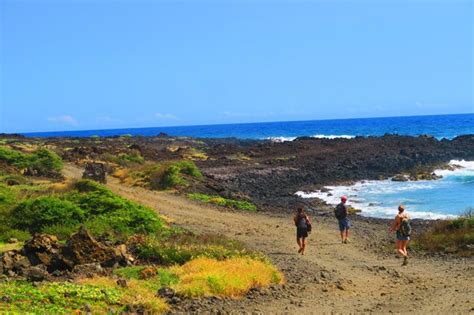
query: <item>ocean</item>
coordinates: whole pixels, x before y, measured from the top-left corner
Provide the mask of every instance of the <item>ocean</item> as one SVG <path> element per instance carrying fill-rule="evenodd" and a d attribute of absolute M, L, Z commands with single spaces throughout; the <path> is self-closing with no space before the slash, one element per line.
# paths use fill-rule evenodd
<path fill-rule="evenodd" d="M 336 205 L 339 201 L 340 196 L 344 195 L 348 196 L 348 204 L 362 210 L 361 215 L 370 217 L 387 218 L 393 218 L 397 213 L 398 204 L 403 204 L 412 218 L 431 219 L 442 219 L 453 218 L 463 214 L 469 208 L 474 208 L 473 198 L 474 194 L 474 161 L 453 161 L 449 164 L 461 167 L 453 171 L 441 170 L 434 171 L 438 175 L 444 176 L 441 180 L 396 182 L 389 179 L 380 181 L 373 180 L 369 181 L 361 181 L 351 186 L 327 186 L 329 192 L 316 191 L 308 193 L 296 192 L 300 197 L 307 198 L 317 197 L 325 201 L 329 204 Z"/>
<path fill-rule="evenodd" d="M 422 135 L 430 135 L 438 139 L 446 138 L 451 139 L 459 135 L 474 134 L 474 114 L 460 114 L 456 115 L 423 116 L 401 117 L 302 121 L 217 125 L 121 129 L 75 131 L 27 133 L 23 135 L 40 137 L 61 136 L 79 137 L 131 135 L 154 136 L 162 132 L 174 136 L 185 136 L 209 138 L 219 138 L 232 137 L 244 139 L 271 139 L 275 141 L 291 141 L 300 136 L 307 136 L 319 138 L 351 138 L 357 136 L 380 136 L 386 134 L 394 134 L 415 136 Z M 454 171 L 437 171 L 443 178 L 435 181 L 395 182 L 390 180 L 378 181 L 363 181 L 351 186 L 330 186 L 331 195 L 318 191 L 310 193 L 294 192 L 303 197 L 318 197 L 331 204 L 337 204 L 339 195 L 348 195 L 350 204 L 362 210 L 361 214 L 365 216 L 388 218 L 395 216 L 398 204 L 405 204 L 409 213 L 415 218 L 431 219 L 452 218 L 461 215 L 469 208 L 474 206 L 474 161 L 452 161 L 451 163 L 462 167 Z"/>
<path fill-rule="evenodd" d="M 455 115 L 420 116 L 375 118 L 324 120 L 255 123 L 214 125 L 190 126 L 114 129 L 71 131 L 23 133 L 24 135 L 38 137 L 61 136 L 79 137 L 102 136 L 117 136 L 126 134 L 148 136 L 154 136 L 162 132 L 174 136 L 183 136 L 213 138 L 235 137 L 245 139 L 261 139 L 292 140 L 299 136 L 308 136 L 332 138 L 337 137 L 351 138 L 357 136 L 380 136 L 386 133 L 415 136 L 424 134 L 433 136 L 439 139 L 444 138 L 451 139 L 459 135 L 474 134 L 474 114 L 461 114 Z"/>

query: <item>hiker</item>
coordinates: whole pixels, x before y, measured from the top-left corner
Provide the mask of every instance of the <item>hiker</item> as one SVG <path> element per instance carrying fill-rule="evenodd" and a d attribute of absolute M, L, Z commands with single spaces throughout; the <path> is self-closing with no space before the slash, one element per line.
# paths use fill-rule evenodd
<path fill-rule="evenodd" d="M 393 224 L 389 231 L 392 232 L 396 231 L 396 248 L 398 253 L 404 258 L 402 266 L 408 265 L 408 259 L 407 246 L 410 240 L 411 228 L 409 221 L 409 215 L 405 212 L 405 208 L 402 204 L 398 208 L 399 213 L 396 216 Z"/>
<path fill-rule="evenodd" d="M 335 211 L 335 215 L 338 220 L 341 239 L 342 243 L 345 244 L 349 243 L 349 230 L 351 226 L 350 219 L 349 221 L 348 214 L 348 209 L 346 204 L 347 200 L 347 196 L 342 196 L 341 198 L 341 202 L 336 206 Z"/>
<path fill-rule="evenodd" d="M 296 232 L 297 243 L 299 247 L 298 253 L 302 255 L 304 255 L 307 243 L 306 239 L 308 236 L 308 232 L 310 232 L 311 228 L 311 221 L 309 217 L 303 210 L 303 208 L 299 207 L 298 206 L 296 214 L 294 216 L 294 222 L 297 229 L 297 234 Z"/>

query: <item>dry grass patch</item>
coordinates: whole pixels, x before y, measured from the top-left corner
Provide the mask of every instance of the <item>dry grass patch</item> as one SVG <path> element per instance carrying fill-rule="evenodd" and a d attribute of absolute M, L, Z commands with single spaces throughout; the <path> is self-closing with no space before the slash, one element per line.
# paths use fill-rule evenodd
<path fill-rule="evenodd" d="M 170 270 L 179 277 L 180 282 L 173 287 L 180 294 L 191 297 L 210 296 L 216 295 L 221 296 L 238 297 L 242 296 L 253 287 L 266 287 L 275 284 L 279 284 L 283 283 L 283 275 L 273 266 L 269 263 L 248 258 L 233 258 L 221 261 L 207 258 L 198 258 L 187 263 L 181 266 L 172 267 Z"/>
<path fill-rule="evenodd" d="M 76 281 L 78 284 L 95 286 L 96 287 L 111 288 L 119 291 L 119 303 L 124 306 L 130 306 L 134 308 L 144 309 L 147 313 L 154 314 L 159 314 L 163 313 L 169 309 L 169 307 L 164 300 L 156 296 L 156 288 L 151 284 L 144 281 L 133 279 L 127 280 L 127 288 L 120 287 L 116 282 L 116 279 L 101 277 L 97 277 L 95 278 L 90 278 L 80 279 Z"/>

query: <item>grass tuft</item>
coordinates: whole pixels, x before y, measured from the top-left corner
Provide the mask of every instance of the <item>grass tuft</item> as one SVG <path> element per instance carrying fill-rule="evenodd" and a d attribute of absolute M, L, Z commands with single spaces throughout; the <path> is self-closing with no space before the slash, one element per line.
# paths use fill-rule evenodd
<path fill-rule="evenodd" d="M 179 277 L 180 282 L 172 287 L 180 294 L 190 297 L 212 296 L 214 295 L 221 296 L 240 297 L 254 287 L 266 287 L 275 284 L 279 284 L 283 283 L 283 276 L 275 267 L 268 263 L 248 258 L 233 258 L 223 261 L 207 258 L 200 258 L 191 261 L 182 266 L 177 266 L 170 269 Z"/>
<path fill-rule="evenodd" d="M 209 195 L 198 193 L 191 193 L 187 195 L 189 199 L 201 201 L 205 203 L 209 203 L 230 208 L 255 212 L 257 208 L 253 203 L 246 201 L 242 201 L 227 199 L 217 195 Z"/>

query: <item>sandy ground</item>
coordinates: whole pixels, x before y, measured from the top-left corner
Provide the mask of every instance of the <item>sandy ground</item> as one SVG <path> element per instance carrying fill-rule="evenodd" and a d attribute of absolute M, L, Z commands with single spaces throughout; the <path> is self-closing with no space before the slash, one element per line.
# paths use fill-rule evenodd
<path fill-rule="evenodd" d="M 199 311 L 250 312 L 261 312 L 266 314 L 283 313 L 295 314 L 372 312 L 381 313 L 474 313 L 474 286 L 472 282 L 474 274 L 472 259 L 445 259 L 411 258 L 408 266 L 401 267 L 401 259 L 397 259 L 395 254 L 383 254 L 366 246 L 367 238 L 359 236 L 357 229 L 353 229 L 352 244 L 341 244 L 335 222 L 319 221 L 315 224 L 313 233 L 309 236 L 309 247 L 306 256 L 298 255 L 295 239 L 295 229 L 291 218 L 281 215 L 227 211 L 188 200 L 172 193 L 151 191 L 137 187 L 129 187 L 121 184 L 115 178 L 109 178 L 108 187 L 121 196 L 131 199 L 153 208 L 182 226 L 194 232 L 218 234 L 241 241 L 250 247 L 267 254 L 285 275 L 287 282 L 283 288 L 278 288 L 250 295 L 239 301 L 217 299 L 194 303 L 191 308 Z M 72 178 L 79 178 L 82 170 L 69 164 L 65 170 L 65 176 Z M 189 302 L 184 309 L 189 311 Z"/>

